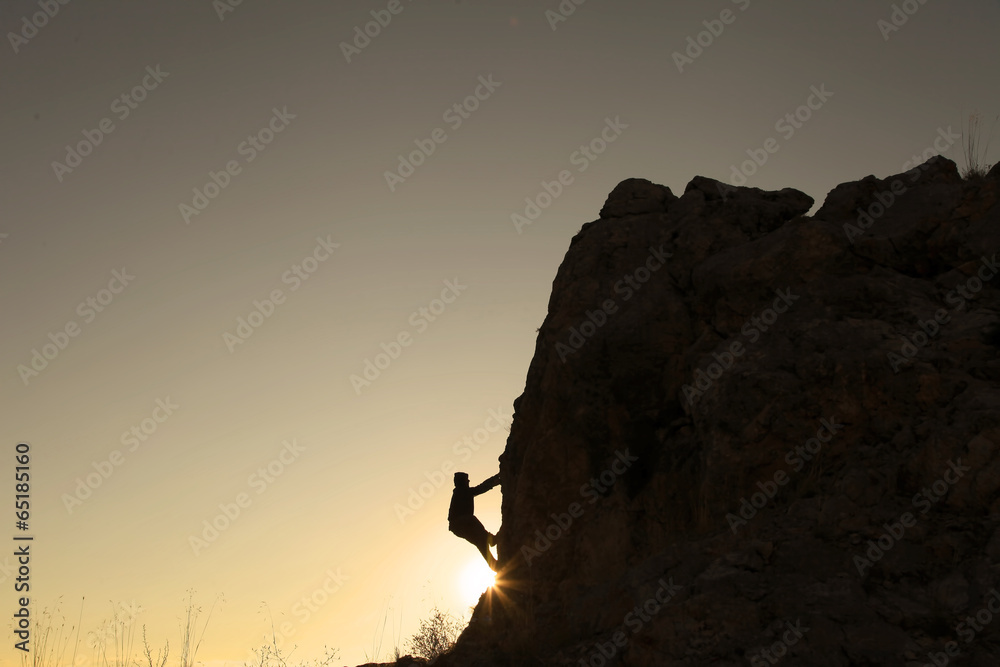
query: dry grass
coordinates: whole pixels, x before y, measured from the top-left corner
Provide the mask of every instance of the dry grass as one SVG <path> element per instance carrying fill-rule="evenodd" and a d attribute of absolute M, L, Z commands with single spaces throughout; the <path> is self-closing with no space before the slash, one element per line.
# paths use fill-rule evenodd
<path fill-rule="evenodd" d="M 143 609 L 136 604 L 111 603 L 110 617 L 100 623 L 97 629 L 87 633 L 87 645 L 92 651 L 92 658 L 79 652 L 80 634 L 79 624 L 67 628 L 66 622 L 59 612 L 58 600 L 54 611 L 44 610 L 33 619 L 31 650 L 21 656 L 21 667 L 162 667 L 166 667 L 170 653 L 168 641 L 162 650 L 152 651 L 146 636 L 146 627 L 142 624 L 142 648 L 137 645 L 138 620 Z M 189 592 L 180 630 L 180 649 L 177 663 L 178 667 L 193 667 L 218 598 L 212 605 L 203 623 L 198 623 L 203 610 L 194 603 L 193 592 Z M 272 635 L 272 643 L 253 650 L 254 658 L 244 667 L 289 667 L 291 652 L 285 654 L 278 648 L 276 638 Z M 331 667 L 337 652 L 326 648 L 324 657 L 310 662 L 300 661 L 296 667 Z M 69 660 L 70 643 L 75 630 L 75 635 Z M 82 621 L 83 603 L 81 599 L 80 617 Z"/>
<path fill-rule="evenodd" d="M 389 605 L 388 599 L 383 606 L 383 612 L 380 624 L 376 628 L 372 641 L 372 654 L 370 655 L 365 650 L 365 661 L 371 663 L 377 663 L 382 652 L 382 647 L 385 636 L 385 632 L 389 617 L 392 616 L 393 622 L 393 659 L 398 661 L 401 656 L 401 652 L 399 644 L 399 635 L 401 631 L 402 619 L 402 612 L 400 611 L 399 623 L 397 627 L 396 619 Z"/>
<path fill-rule="evenodd" d="M 981 116 L 978 112 L 974 112 L 969 115 L 967 123 L 963 127 L 963 153 L 966 165 L 962 178 L 984 178 L 993 165 L 985 162 L 994 127 L 1000 116 L 995 119 L 985 140 L 982 139 L 982 131 Z"/>
<path fill-rule="evenodd" d="M 32 628 L 33 646 L 31 651 L 21 656 L 21 667 L 58 667 L 65 664 L 65 656 L 73 630 L 77 629 L 77 644 L 79 639 L 79 631 L 78 626 L 71 626 L 67 632 L 65 619 L 59 614 L 59 600 L 57 602 L 55 610 L 50 612 L 46 607 L 39 616 L 34 619 Z M 71 664 L 76 664 L 76 650 L 74 645 L 72 660 Z"/>

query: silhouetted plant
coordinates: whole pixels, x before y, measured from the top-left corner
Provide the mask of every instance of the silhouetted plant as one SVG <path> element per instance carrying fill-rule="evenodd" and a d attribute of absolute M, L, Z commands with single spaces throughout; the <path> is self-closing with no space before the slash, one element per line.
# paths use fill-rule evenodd
<path fill-rule="evenodd" d="M 252 662 L 245 663 L 245 667 L 289 667 L 290 654 L 283 654 L 281 649 L 277 645 L 276 637 L 272 633 L 272 643 L 263 645 L 258 649 L 252 649 L 255 657 Z M 332 662 L 337 657 L 337 650 L 324 647 L 324 657 L 311 662 L 305 661 L 299 663 L 299 667 L 330 667 Z"/>
<path fill-rule="evenodd" d="M 993 128 L 1000 116 L 994 119 L 994 125 L 991 125 L 990 134 L 986 138 L 985 143 L 982 143 L 981 132 L 981 118 L 979 112 L 973 112 L 969 117 L 966 125 L 963 129 L 963 150 L 966 166 L 963 174 L 963 178 L 982 178 L 990 171 L 991 165 L 985 162 L 986 155 L 988 151 Z"/>
<path fill-rule="evenodd" d="M 143 638 L 144 652 L 146 659 L 147 667 L 165 667 L 169 651 L 169 642 L 167 642 L 162 652 L 158 651 L 156 658 L 153 658 L 146 636 L 146 628 L 143 624 Z"/>
<path fill-rule="evenodd" d="M 382 651 L 382 646 L 384 634 L 388 619 L 392 612 L 387 600 L 385 604 L 384 609 L 380 623 L 376 628 L 372 642 L 372 654 L 370 655 L 365 650 L 365 659 L 369 662 L 377 662 Z M 401 653 L 399 645 L 399 634 L 402 623 L 402 612 L 400 611 L 399 625 L 397 626 L 395 615 L 393 618 L 393 633 L 394 641 L 393 652 L 394 660 L 398 661 L 401 657 Z"/>
<path fill-rule="evenodd" d="M 197 619 L 202 610 L 193 604 L 193 590 L 188 590 L 188 597 L 185 622 L 181 629 L 181 652 L 180 661 L 181 667 L 192 667 L 195 656 L 203 638 L 216 603 L 220 600 L 218 596 L 214 602 L 199 636 L 197 632 Z"/>
<path fill-rule="evenodd" d="M 144 609 L 134 602 L 127 604 L 112 602 L 110 618 L 103 621 L 96 630 L 89 631 L 87 643 L 95 655 L 92 660 L 77 654 L 80 638 L 80 625 L 70 627 L 68 634 L 57 603 L 54 613 L 44 609 L 33 620 L 33 644 L 30 650 L 20 656 L 20 667 L 60 667 L 67 664 L 76 667 L 167 667 L 169 642 L 154 656 L 146 635 L 146 626 L 142 625 L 142 645 L 141 656 L 136 645 L 137 621 Z M 189 591 L 185 611 L 181 625 L 181 647 L 178 663 L 179 667 L 193 667 L 197 653 L 215 606 L 222 596 L 217 597 L 202 625 L 198 622 L 202 609 L 193 602 L 193 591 Z M 290 661 L 291 651 L 285 655 L 277 645 L 277 639 L 272 630 L 272 643 L 252 651 L 256 658 L 245 667 L 292 667 Z M 310 661 L 299 661 L 295 667 L 332 667 L 337 655 L 337 650 L 324 647 L 324 657 Z M 76 641 L 72 643 L 72 655 L 67 657 L 71 644 L 69 635 L 76 629 Z M 83 600 L 81 600 L 80 623 L 83 616 Z"/>
<path fill-rule="evenodd" d="M 435 606 L 431 611 L 431 615 L 426 619 L 421 620 L 419 631 L 413 635 L 409 642 L 411 651 L 415 655 L 432 661 L 445 654 L 451 650 L 462 630 L 462 626 L 459 620 Z"/>
<path fill-rule="evenodd" d="M 57 602 L 55 610 L 51 612 L 45 607 L 40 614 L 36 614 L 32 621 L 33 628 L 32 635 L 34 642 L 29 651 L 21 655 L 21 667 L 58 667 L 65 664 L 75 664 L 75 651 L 72 661 L 64 659 L 69 645 L 69 637 L 66 633 L 66 623 L 59 611 L 60 598 Z M 78 626 L 69 628 L 69 635 L 75 628 L 79 638 Z M 56 614 L 60 622 L 56 625 Z"/>
<path fill-rule="evenodd" d="M 102 622 L 98 629 L 89 633 L 91 645 L 95 651 L 97 658 L 96 662 L 99 667 L 131 667 L 133 661 L 136 620 L 142 608 L 133 602 L 129 605 L 112 603 L 112 611 L 111 618 Z"/>

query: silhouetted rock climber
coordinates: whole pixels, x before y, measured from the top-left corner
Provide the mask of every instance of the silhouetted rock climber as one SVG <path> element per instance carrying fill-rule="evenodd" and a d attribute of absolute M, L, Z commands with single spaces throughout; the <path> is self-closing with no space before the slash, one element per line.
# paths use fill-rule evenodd
<path fill-rule="evenodd" d="M 490 490 L 500 484 L 499 474 L 493 476 L 476 487 L 470 487 L 468 473 L 456 472 L 454 476 L 454 488 L 448 516 L 449 522 L 449 530 L 456 535 L 468 541 L 477 547 L 484 557 L 492 570 L 496 571 L 496 561 L 488 547 L 495 545 L 495 535 L 489 533 L 483 525 L 474 515 L 474 497 Z"/>

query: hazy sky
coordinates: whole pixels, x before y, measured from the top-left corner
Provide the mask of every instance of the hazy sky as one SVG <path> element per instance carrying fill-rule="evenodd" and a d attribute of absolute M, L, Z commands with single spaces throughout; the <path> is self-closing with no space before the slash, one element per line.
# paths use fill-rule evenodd
<path fill-rule="evenodd" d="M 237 0 L 166 2 L 7 0 L 0 6 L 3 170 L 0 176 L 0 312 L 3 324 L 0 439 L 5 449 L 0 501 L 11 506 L 5 539 L 29 534 L 31 614 L 58 608 L 70 631 L 83 607 L 80 667 L 94 664 L 85 638 L 120 604 L 138 604 L 154 649 L 171 640 L 171 665 L 179 655 L 179 624 L 189 589 L 205 616 L 218 598 L 197 659 L 242 664 L 274 624 L 292 629 L 280 644 L 305 659 L 337 646 L 344 665 L 362 663 L 385 616 L 383 654 L 409 637 L 434 603 L 464 616 L 476 597 L 461 577 L 482 562 L 475 548 L 446 531 L 452 469 L 463 469 L 476 483 L 496 472 L 515 398 L 520 395 L 555 273 L 571 238 L 623 178 L 643 177 L 681 191 L 695 174 L 766 189 L 799 188 L 819 202 L 839 182 L 899 173 L 913 156 L 939 152 L 964 164 L 958 134 L 969 111 L 980 110 L 987 125 L 1000 110 L 994 65 L 1000 61 L 1000 4 L 994 0 L 881 2 L 615 1 L 562 2 Z M 14 528 L 14 459 L 17 442 L 30 444 L 30 529 Z M 15 556 L 0 557 L 0 608 L 9 620 L 17 605 Z M 477 499 L 478 513 L 490 531 L 499 529 L 500 489 Z M 0 665 L 20 660 L 11 628 L 0 652 Z"/>

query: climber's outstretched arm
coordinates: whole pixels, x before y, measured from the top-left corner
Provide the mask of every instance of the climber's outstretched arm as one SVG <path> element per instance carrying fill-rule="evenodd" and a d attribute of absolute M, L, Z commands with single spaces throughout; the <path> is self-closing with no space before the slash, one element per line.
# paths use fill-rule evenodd
<path fill-rule="evenodd" d="M 474 496 L 479 495 L 488 491 L 500 484 L 499 472 L 498 473 L 475 487 L 474 486 L 471 490 Z"/>

